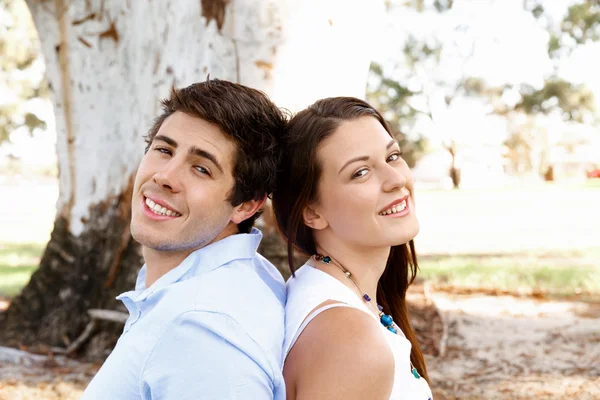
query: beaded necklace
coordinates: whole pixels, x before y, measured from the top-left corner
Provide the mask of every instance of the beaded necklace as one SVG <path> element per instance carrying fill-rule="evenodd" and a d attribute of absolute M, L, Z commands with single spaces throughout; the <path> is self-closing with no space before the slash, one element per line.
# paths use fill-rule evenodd
<path fill-rule="evenodd" d="M 334 262 L 330 256 L 324 256 L 318 253 L 313 256 L 315 260 L 328 264 L 332 264 L 341 269 L 345 276 L 354 284 L 364 301 L 376 309 L 382 325 L 391 332 L 397 335 L 400 329 L 393 320 L 392 316 L 384 313 L 382 306 L 376 303 L 374 304 L 372 300 L 368 294 L 362 291 L 358 285 L 354 280 L 350 271 L 349 271 L 338 262 Z M 421 377 L 414 365 L 410 361 L 411 373 L 416 379 L 420 379 Z"/>

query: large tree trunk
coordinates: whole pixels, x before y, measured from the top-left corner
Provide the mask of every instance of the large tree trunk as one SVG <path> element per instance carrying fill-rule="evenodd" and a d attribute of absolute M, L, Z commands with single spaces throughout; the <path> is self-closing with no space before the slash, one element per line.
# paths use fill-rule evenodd
<path fill-rule="evenodd" d="M 1 317 L 0 341 L 10 345 L 29 345 L 37 343 L 64 347 L 81 333 L 89 319 L 86 311 L 90 308 L 116 308 L 120 306 L 114 297 L 134 286 L 136 274 L 142 262 L 138 246 L 129 235 L 130 201 L 134 174 L 144 148 L 143 137 L 159 110 L 159 98 L 166 96 L 171 85 L 184 86 L 210 76 L 240 82 L 269 92 L 272 87 L 272 79 L 265 72 L 265 66 L 274 64 L 276 51 L 281 41 L 279 10 L 267 1 L 216 1 L 180 0 L 147 2 L 114 0 L 82 1 L 45 1 L 31 0 L 28 4 L 40 36 L 56 117 L 60 193 L 54 230 L 39 267 L 29 283 Z M 122 328 L 116 325 L 111 332 L 116 335 Z"/>
<path fill-rule="evenodd" d="M 375 24 L 373 3 L 365 1 L 334 1 L 324 8 L 317 2 L 242 0 L 201 0 L 125 1 L 120 0 L 52 1 L 29 0 L 28 4 L 39 33 L 45 58 L 56 118 L 60 192 L 54 230 L 38 269 L 22 292 L 0 318 L 0 342 L 13 346 L 41 344 L 64 347 L 80 335 L 90 318 L 85 311 L 91 308 L 124 309 L 114 296 L 133 288 L 138 270 L 142 263 L 139 246 L 132 240 L 129 232 L 130 202 L 134 174 L 144 148 L 143 137 L 159 110 L 159 99 L 166 96 L 171 85 L 181 87 L 206 78 L 207 74 L 261 89 L 293 110 L 324 95 L 347 94 L 363 97 L 370 57 L 368 53 L 357 56 L 369 42 L 365 38 L 369 28 L 365 20 Z M 301 42 L 311 21 L 317 21 L 323 32 L 311 39 L 315 46 L 321 45 L 318 55 L 329 54 L 329 58 L 315 60 L 310 46 L 294 53 L 295 43 Z M 108 322 L 87 348 L 87 355 L 115 340 L 123 327 Z M 353 90 L 337 90 L 344 81 L 352 83 Z M 339 28 L 333 15 L 334 7 L 341 14 Z M 339 68 L 345 62 L 351 65 L 345 75 Z M 299 96 L 292 105 L 288 99 L 295 90 Z M 288 20 L 295 21 L 290 29 L 285 28 Z M 290 75 L 280 73 L 284 68 Z"/>

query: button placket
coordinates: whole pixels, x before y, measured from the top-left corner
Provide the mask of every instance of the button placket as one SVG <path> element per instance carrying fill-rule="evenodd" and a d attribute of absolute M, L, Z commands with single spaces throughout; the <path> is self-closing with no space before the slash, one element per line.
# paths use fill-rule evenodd
<path fill-rule="evenodd" d="M 129 317 L 126 322 L 124 328 L 123 334 L 127 333 L 136 322 L 138 321 L 141 316 L 141 310 L 133 299 L 126 297 L 121 299 L 129 312 Z"/>

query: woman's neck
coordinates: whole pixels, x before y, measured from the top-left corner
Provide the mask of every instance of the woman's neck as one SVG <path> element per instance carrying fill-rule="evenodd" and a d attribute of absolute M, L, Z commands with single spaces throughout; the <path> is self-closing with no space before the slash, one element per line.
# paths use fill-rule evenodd
<path fill-rule="evenodd" d="M 375 248 L 369 248 L 323 240 L 316 243 L 317 251 L 324 256 L 328 256 L 332 258 L 332 262 L 328 264 L 319 261 L 314 262 L 314 266 L 333 276 L 356 292 L 358 287 L 361 296 L 366 293 L 375 303 L 378 283 L 386 267 L 391 248 L 389 247 Z M 352 273 L 350 279 L 343 273 L 342 268 Z"/>

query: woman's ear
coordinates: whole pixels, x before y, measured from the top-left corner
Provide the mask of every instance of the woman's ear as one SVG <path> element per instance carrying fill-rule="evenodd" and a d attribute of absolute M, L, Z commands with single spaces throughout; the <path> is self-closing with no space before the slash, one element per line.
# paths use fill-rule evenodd
<path fill-rule="evenodd" d="M 303 211 L 303 218 L 305 225 L 311 228 L 316 230 L 320 230 L 324 229 L 328 227 L 328 223 L 323 216 L 322 216 L 311 206 L 307 206 Z"/>

